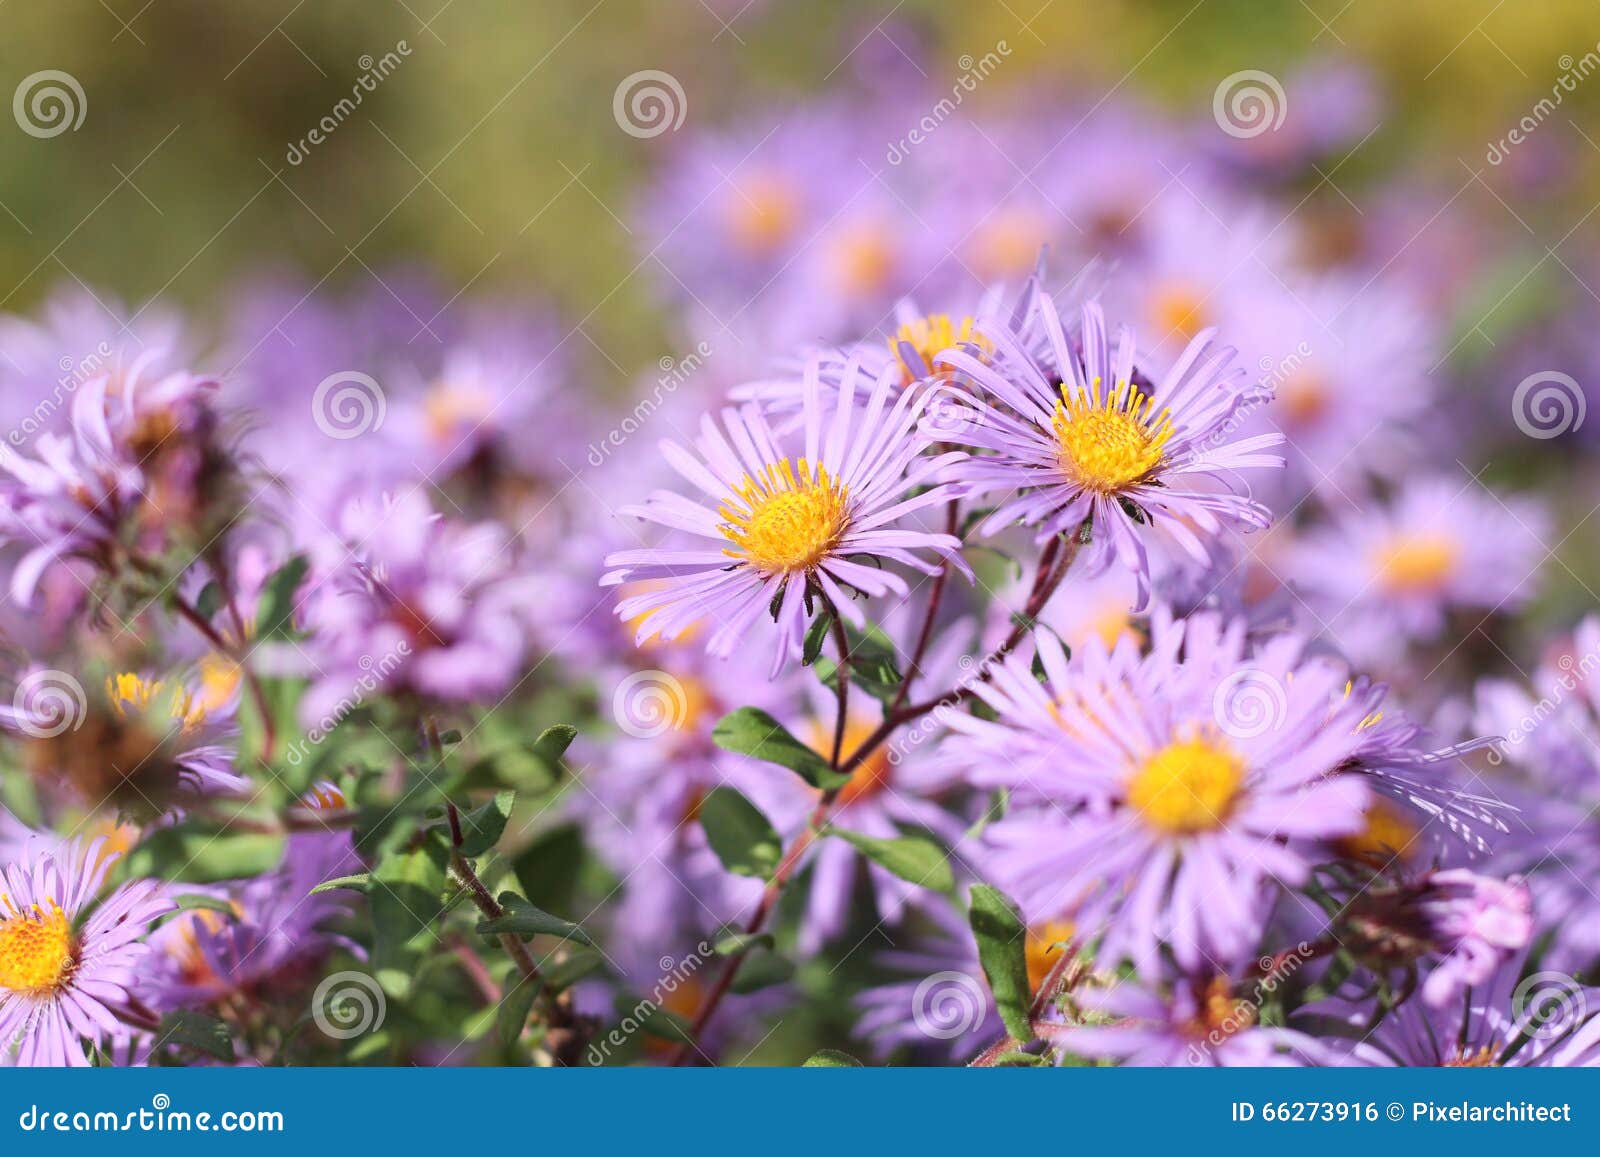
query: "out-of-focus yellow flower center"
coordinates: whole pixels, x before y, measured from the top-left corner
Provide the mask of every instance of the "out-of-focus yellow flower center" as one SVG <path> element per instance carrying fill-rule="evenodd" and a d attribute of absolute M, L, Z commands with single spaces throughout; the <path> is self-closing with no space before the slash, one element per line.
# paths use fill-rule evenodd
<path fill-rule="evenodd" d="M 837 806 L 844 808 L 856 801 L 873 796 L 889 784 L 891 770 L 886 747 L 881 745 L 863 760 L 837 795 Z M 877 728 L 877 722 L 867 717 L 852 715 L 847 719 L 841 749 L 841 761 L 848 761 Z M 831 759 L 835 723 L 831 720 L 814 719 L 810 721 L 809 734 L 812 748 L 825 759 Z"/>
<path fill-rule="evenodd" d="M 1164 449 L 1173 432 L 1169 414 L 1151 415 L 1149 398 L 1124 381 L 1102 399 L 1097 378 L 1092 391 L 1075 391 L 1063 384 L 1053 420 L 1061 468 L 1085 488 L 1104 494 L 1116 492 L 1146 477 L 1161 463 Z"/>
<path fill-rule="evenodd" d="M 0 988 L 31 996 L 43 996 L 58 990 L 71 972 L 75 961 L 76 947 L 69 922 L 64 912 L 51 900 L 47 911 L 36 908 L 29 912 L 16 912 L 8 897 L 0 896 L 0 904 L 12 914 L 0 922 Z"/>
<path fill-rule="evenodd" d="M 1075 925 L 1069 921 L 1049 921 L 1028 927 L 1025 941 L 1025 956 L 1029 980 L 1030 993 L 1037 994 L 1043 982 L 1063 951 L 1067 951 L 1075 932 Z"/>
<path fill-rule="evenodd" d="M 182 976 L 187 983 L 197 986 L 227 987 L 225 978 L 219 975 L 201 944 L 201 935 L 214 936 L 234 920 L 243 920 L 244 912 L 236 900 L 229 900 L 228 904 L 230 911 L 226 913 L 215 909 L 196 909 L 179 916 L 180 924 L 176 938 L 167 944 L 166 952 L 177 961 Z"/>
<path fill-rule="evenodd" d="M 756 176 L 741 182 L 728 203 L 728 226 L 736 246 L 753 256 L 764 257 L 780 251 L 793 235 L 800 218 L 800 208 L 791 186 L 785 181 L 770 174 Z"/>
<path fill-rule="evenodd" d="M 1204 307 L 1205 295 L 1188 283 L 1174 282 L 1160 286 L 1151 298 L 1150 309 L 1153 322 L 1159 335 L 1174 335 L 1186 341 L 1191 340 L 1206 324 Z"/>
<path fill-rule="evenodd" d="M 838 544 L 849 524 L 848 489 L 824 468 L 801 459 L 797 469 L 788 459 L 764 468 L 759 478 L 746 477 L 736 492 L 718 510 L 727 521 L 721 530 L 735 548 L 723 553 L 747 560 L 765 574 L 788 574 L 812 569 Z"/>
<path fill-rule="evenodd" d="M 1454 1058 L 1444 1061 L 1442 1067 L 1491 1067 L 1497 1064 L 1497 1054 L 1487 1044 L 1472 1052 L 1461 1052 Z"/>
<path fill-rule="evenodd" d="M 1219 740 L 1197 737 L 1173 742 L 1146 759 L 1127 786 L 1127 801 L 1153 828 L 1170 835 L 1186 835 L 1219 829 L 1225 824 L 1235 805 L 1247 769 L 1241 758 Z"/>
<path fill-rule="evenodd" d="M 1274 401 L 1276 410 L 1289 426 L 1302 427 L 1313 425 L 1328 409 L 1330 394 L 1327 382 L 1318 374 L 1308 371 L 1300 371 L 1289 376 L 1278 389 Z"/>
<path fill-rule="evenodd" d="M 129 708 L 141 715 L 147 713 L 152 703 L 160 697 L 166 685 L 163 680 L 147 680 L 134 673 L 121 673 L 107 678 L 106 689 L 113 708 L 120 718 L 127 718 Z M 180 722 L 184 733 L 189 733 L 204 725 L 207 713 L 206 703 L 197 699 L 186 690 L 177 687 L 170 695 L 170 715 L 173 720 Z"/>
<path fill-rule="evenodd" d="M 1256 1023 L 1257 1008 L 1250 1002 L 1235 995 L 1232 984 L 1226 977 L 1218 976 L 1212 979 L 1200 995 L 1197 1023 L 1190 1026 L 1196 1035 L 1205 1037 L 1217 1044 Z"/>
<path fill-rule="evenodd" d="M 1459 558 L 1459 547 L 1454 539 L 1443 534 L 1428 533 L 1409 537 L 1397 538 L 1379 549 L 1376 560 L 1379 583 L 1390 592 L 1404 594 L 1420 594 L 1438 590 L 1454 575 Z"/>
<path fill-rule="evenodd" d="M 943 351 L 967 343 L 975 344 L 985 352 L 992 351 L 992 343 L 975 331 L 975 320 L 970 316 L 963 317 L 957 326 L 946 314 L 934 314 L 912 320 L 901 326 L 888 342 L 889 349 L 901 366 L 906 382 L 914 380 L 922 371 L 908 364 L 900 354 L 901 342 L 910 345 L 925 366 L 932 366 L 934 356 Z"/>
<path fill-rule="evenodd" d="M 424 418 L 428 433 L 436 442 L 447 443 L 457 438 L 462 429 L 474 427 L 486 419 L 494 410 L 494 402 L 486 389 L 474 384 L 455 384 L 442 380 L 430 388 L 423 401 Z"/>
<path fill-rule="evenodd" d="M 1419 834 L 1417 826 L 1392 803 L 1380 798 L 1371 803 L 1364 812 L 1362 829 L 1340 839 L 1337 844 L 1339 851 L 1347 857 L 1380 868 L 1386 867 L 1392 860 L 1410 861 L 1421 847 L 1417 842 Z"/>
<path fill-rule="evenodd" d="M 978 230 L 970 247 L 968 257 L 980 279 L 986 281 L 1013 278 L 1028 274 L 1037 260 L 1041 249 L 1050 239 L 1050 224 L 1043 215 L 1024 208 L 1012 207 L 993 214 Z"/>
<path fill-rule="evenodd" d="M 845 231 L 830 248 L 831 262 L 840 290 L 855 296 L 868 296 L 882 292 L 892 278 L 898 252 L 884 226 L 874 224 L 853 227 Z"/>
<path fill-rule="evenodd" d="M 231 702 L 242 681 L 242 669 L 239 663 L 225 655 L 212 651 L 202 658 L 199 663 L 200 691 L 201 703 L 205 711 L 219 710 Z"/>

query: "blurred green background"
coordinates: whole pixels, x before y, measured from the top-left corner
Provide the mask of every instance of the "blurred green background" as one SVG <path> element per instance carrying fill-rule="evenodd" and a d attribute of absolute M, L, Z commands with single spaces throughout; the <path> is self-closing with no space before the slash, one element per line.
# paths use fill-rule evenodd
<path fill-rule="evenodd" d="M 0 304 L 24 312 L 60 283 L 77 282 L 136 305 L 156 296 L 192 310 L 204 325 L 231 279 L 276 266 L 335 292 L 412 261 L 438 269 L 448 293 L 533 292 L 557 302 L 617 371 L 653 361 L 661 328 L 627 223 L 642 180 L 673 138 L 633 139 L 613 122 L 610 99 L 620 78 L 638 69 L 663 68 L 684 81 L 691 124 L 722 123 L 741 110 L 841 84 L 876 53 L 898 49 L 919 55 L 935 84 L 961 54 L 1007 39 L 1015 55 L 975 99 L 1009 109 L 1057 90 L 1144 96 L 1191 115 L 1205 108 L 1219 78 L 1242 67 L 1283 74 L 1311 55 L 1342 52 L 1368 61 L 1389 95 L 1382 129 L 1347 175 L 1424 156 L 1457 183 L 1483 164 L 1484 147 L 1549 91 L 1563 55 L 1582 56 L 1600 40 L 1600 7 L 1591 0 L 1497 3 L 1493 0 L 1146 0 L 852 1 L 836 0 L 260 0 L 12 0 L 0 3 L 0 78 L 7 93 L 39 69 L 61 69 L 80 81 L 88 106 L 81 129 L 43 140 L 8 130 L 0 164 Z M 404 40 L 411 52 L 344 125 L 296 166 L 285 155 L 351 89 L 367 57 L 380 58 Z M 1560 237 L 1578 216 L 1570 210 L 1517 206 L 1531 253 Z M 1571 196 L 1593 198 L 1600 127 L 1572 149 L 1581 173 Z M 1576 124 L 1599 122 L 1600 80 L 1572 95 L 1561 112 Z"/>

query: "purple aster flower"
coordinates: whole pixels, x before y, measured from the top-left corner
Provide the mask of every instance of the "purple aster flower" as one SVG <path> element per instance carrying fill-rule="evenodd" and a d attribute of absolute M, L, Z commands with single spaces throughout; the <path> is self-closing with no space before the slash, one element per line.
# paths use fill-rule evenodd
<path fill-rule="evenodd" d="M 154 352 L 142 356 L 118 375 L 104 374 L 84 383 L 73 396 L 71 433 L 41 433 L 33 443 L 34 457 L 15 453 L 8 445 L 0 450 L 0 544 L 17 543 L 26 551 L 11 572 L 10 593 L 17 602 L 29 605 L 42 576 L 54 563 L 79 558 L 113 575 L 131 560 L 143 570 L 181 534 L 201 543 L 211 541 L 228 489 L 218 437 L 218 421 L 206 395 L 217 383 L 180 372 L 149 382 L 143 378 L 161 356 Z"/>
<path fill-rule="evenodd" d="M 1072 995 L 1080 1015 L 1099 1023 L 1042 1026 L 1042 1035 L 1064 1057 L 1115 1061 L 1127 1067 L 1285 1067 L 1321 1063 L 1327 1052 L 1317 1040 L 1295 1029 L 1260 1026 L 1258 1002 L 1247 986 L 1220 974 L 1207 980 L 1183 976 L 1162 987 L 1127 979 L 1104 989 L 1089 987 Z"/>
<path fill-rule="evenodd" d="M 1585 988 L 1566 975 L 1541 971 L 1523 977 L 1524 957 L 1518 954 L 1500 966 L 1485 983 L 1461 991 L 1439 1006 L 1419 999 L 1410 999 L 1375 1020 L 1371 999 L 1341 996 L 1312 1004 L 1301 1010 L 1310 1023 L 1342 1023 L 1346 1028 L 1346 1037 L 1326 1036 L 1323 1041 L 1336 1056 L 1335 1063 L 1368 1066 L 1457 1067 L 1588 1067 L 1600 1064 L 1600 989 Z"/>
<path fill-rule="evenodd" d="M 878 564 L 887 560 L 932 575 L 945 558 L 968 574 L 953 536 L 894 526 L 905 515 L 948 500 L 952 490 L 941 484 L 907 496 L 954 462 L 958 455 L 928 456 L 914 429 L 927 393 L 897 390 L 895 377 L 887 371 L 872 384 L 865 407 L 855 404 L 862 375 L 854 368 L 845 374 L 835 400 L 824 406 L 815 362 L 807 370 L 801 454 L 793 457 L 792 438 L 780 438 L 755 406 L 724 410 L 722 429 L 708 415 L 703 421 L 698 457 L 670 441 L 661 445 L 667 460 L 705 496 L 700 503 L 669 491 L 655 492 L 646 504 L 622 511 L 713 541 L 715 548 L 629 550 L 609 555 L 603 585 L 664 579 L 657 587 L 619 600 L 618 616 L 639 621 L 638 638 L 675 639 L 691 629 L 707 629 L 709 653 L 725 656 L 744 643 L 751 623 L 771 608 L 780 639 L 772 672 L 800 654 L 813 600 L 819 594 L 858 627 L 865 619 L 846 590 L 872 597 L 908 594 L 906 580 Z"/>
<path fill-rule="evenodd" d="M 313 639 L 306 649 L 316 669 L 316 678 L 302 704 L 302 717 L 311 725 L 339 720 L 368 695 L 408 691 L 443 701 L 498 700 L 512 688 L 520 673 L 527 635 L 525 611 L 531 592 L 527 579 L 516 571 L 513 545 L 500 525 L 490 522 L 466 524 L 434 514 L 425 495 L 414 489 L 376 505 L 357 500 L 345 509 L 341 524 L 348 561 L 308 594 L 306 618 Z"/>
<path fill-rule="evenodd" d="M 1197 616 L 1181 624 L 1157 619 L 1148 657 L 1126 638 L 1109 655 L 1094 639 L 1069 662 L 1059 642 L 1043 631 L 1034 636 L 1042 684 L 1025 652 L 1009 657 L 975 690 L 996 718 L 954 717 L 952 758 L 964 761 L 977 783 L 1011 787 L 1013 810 L 984 830 L 988 864 L 1030 914 L 1073 919 L 1089 934 L 1102 936 L 1097 958 L 1108 966 L 1130 957 L 1144 977 L 1157 977 L 1162 946 L 1191 972 L 1210 960 L 1238 962 L 1252 952 L 1273 904 L 1275 888 L 1301 884 L 1331 841 L 1358 829 L 1371 794 L 1363 779 L 1340 771 L 1359 748 L 1359 708 L 1344 695 L 1345 671 L 1330 660 L 1303 657 L 1303 640 L 1286 633 L 1245 654 L 1242 624 L 1223 625 L 1213 616 Z"/>
<path fill-rule="evenodd" d="M 134 672 L 118 672 L 87 692 L 60 672 L 38 671 L 23 675 L 11 705 L 0 707 L 0 726 L 22 740 L 24 762 L 42 782 L 70 784 L 79 801 L 92 809 L 107 805 L 132 816 L 149 817 L 213 796 L 236 796 L 248 793 L 249 782 L 235 770 L 237 729 L 233 701 L 215 699 L 205 681 L 178 676 L 159 678 Z"/>
<path fill-rule="evenodd" d="M 979 495 L 1000 494 L 995 510 L 980 526 L 985 534 L 1019 523 L 1038 527 L 1038 541 L 1091 524 L 1087 571 L 1098 574 L 1115 560 L 1138 576 L 1141 610 L 1148 597 L 1150 567 L 1143 533 L 1146 526 L 1166 536 L 1199 565 L 1209 561 L 1206 542 L 1228 527 L 1266 527 L 1268 511 L 1233 489 L 1237 469 L 1282 466 L 1282 459 L 1259 452 L 1282 441 L 1276 433 L 1228 441 L 1241 409 L 1263 403 L 1270 394 L 1243 382 L 1241 372 L 1230 368 L 1231 351 L 1214 349 L 1210 330 L 1198 336 L 1159 383 L 1148 388 L 1136 377 L 1134 337 L 1125 327 L 1113 351 L 1099 305 L 1084 306 L 1081 345 L 1070 342 L 1048 294 L 1037 300 L 1052 353 L 1042 359 L 1026 351 L 1008 327 L 990 324 L 980 331 L 996 348 L 990 357 L 967 350 L 944 352 L 937 361 L 966 375 L 984 393 L 976 420 L 940 423 L 943 439 L 986 452 L 957 465 L 947 475 Z"/>
<path fill-rule="evenodd" d="M 130 1001 L 148 946 L 143 942 L 153 920 L 174 908 L 157 881 L 138 880 L 99 896 L 114 856 L 105 854 L 102 840 L 85 845 L 73 844 L 48 852 L 34 851 L 0 871 L 4 886 L 0 902 L 0 1053 L 14 1053 L 19 1064 L 27 1066 L 83 1066 L 89 1062 L 84 1045 L 99 1049 L 127 1039 L 134 1030 L 117 1015 Z"/>
<path fill-rule="evenodd" d="M 1503 499 L 1486 491 L 1474 478 L 1431 475 L 1405 480 L 1387 503 L 1350 510 L 1337 516 L 1331 526 L 1309 530 L 1286 550 L 1284 574 L 1322 620 L 1329 637 L 1360 665 L 1393 663 L 1408 644 L 1434 642 L 1442 637 L 1451 610 L 1478 611 L 1483 618 L 1497 611 L 1518 609 L 1532 594 L 1542 562 L 1547 555 L 1548 521 L 1541 507 L 1527 498 Z"/>

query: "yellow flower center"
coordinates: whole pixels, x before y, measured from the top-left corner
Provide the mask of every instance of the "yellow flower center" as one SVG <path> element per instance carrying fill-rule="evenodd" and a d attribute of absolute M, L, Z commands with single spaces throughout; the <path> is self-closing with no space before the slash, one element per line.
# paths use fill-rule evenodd
<path fill-rule="evenodd" d="M 832 265 L 841 291 L 857 296 L 866 296 L 881 292 L 891 279 L 896 261 L 896 249 L 884 228 L 877 225 L 864 225 L 847 230 L 831 248 Z"/>
<path fill-rule="evenodd" d="M 1454 574 L 1459 557 L 1459 547 L 1453 538 L 1442 534 L 1431 533 L 1394 539 L 1378 551 L 1376 559 L 1379 583 L 1391 593 L 1404 594 L 1421 594 L 1439 590 Z"/>
<path fill-rule="evenodd" d="M 958 325 L 953 324 L 949 316 L 944 314 L 932 314 L 911 321 L 901 326 L 888 342 L 889 349 L 901 366 L 905 381 L 909 383 L 919 376 L 920 370 L 911 366 L 901 357 L 899 348 L 902 343 L 909 344 L 925 365 L 932 367 L 934 355 L 965 343 L 975 344 L 986 353 L 992 350 L 992 344 L 975 331 L 975 320 L 970 316 L 963 317 Z"/>
<path fill-rule="evenodd" d="M 1417 842 L 1419 833 L 1417 826 L 1393 804 L 1378 798 L 1365 810 L 1362 829 L 1337 841 L 1338 850 L 1347 858 L 1381 869 L 1397 859 L 1402 862 L 1413 860 L 1421 846 Z"/>
<path fill-rule="evenodd" d="M 1186 341 L 1191 340 L 1205 325 L 1204 294 L 1186 283 L 1169 283 L 1159 288 L 1152 297 L 1150 311 L 1157 331 L 1162 335 L 1174 335 Z"/>
<path fill-rule="evenodd" d="M 1152 828 L 1169 835 L 1186 835 L 1219 829 L 1225 824 L 1235 804 L 1247 770 L 1242 760 L 1220 741 L 1200 737 L 1172 742 L 1148 758 L 1136 772 L 1127 787 L 1127 801 Z"/>
<path fill-rule="evenodd" d="M 1073 391 L 1063 384 L 1053 420 L 1061 468 L 1083 487 L 1103 494 L 1113 493 L 1145 478 L 1161 463 L 1165 446 L 1173 434 L 1169 413 L 1151 414 L 1150 399 L 1125 381 L 1101 399 L 1099 378 L 1091 391 Z"/>
<path fill-rule="evenodd" d="M 166 685 L 162 680 L 147 680 L 134 673 L 123 673 L 106 678 L 107 695 L 118 717 L 126 720 L 129 708 L 140 714 L 145 714 L 162 693 Z M 199 728 L 205 722 L 207 711 L 205 702 L 198 700 L 186 690 L 178 687 L 170 695 L 170 718 L 181 723 L 183 732 L 187 734 Z"/>
<path fill-rule="evenodd" d="M 462 430 L 474 427 L 488 418 L 494 412 L 494 402 L 487 390 L 474 384 L 454 385 L 448 382 L 439 382 L 430 389 L 423 401 L 424 420 L 428 433 L 435 442 L 449 445 L 458 438 Z"/>
<path fill-rule="evenodd" d="M 76 947 L 70 925 L 64 912 L 51 901 L 48 913 L 35 908 L 32 912 L 16 913 L 0 922 L 0 988 L 31 996 L 43 996 L 59 990 L 75 964 Z M 9 898 L 0 897 L 6 907 L 10 908 Z"/>
<path fill-rule="evenodd" d="M 812 569 L 839 543 L 849 525 L 848 488 L 830 476 L 826 469 L 800 459 L 797 470 L 788 459 L 764 468 L 759 478 L 746 477 L 735 493 L 718 508 L 727 521 L 721 529 L 735 549 L 724 551 L 731 557 L 745 559 L 764 574 L 791 574 Z"/>
<path fill-rule="evenodd" d="M 979 229 L 968 251 L 968 257 L 980 279 L 990 281 L 1024 276 L 1032 270 L 1041 249 L 1050 239 L 1051 229 L 1048 220 L 1041 214 L 1025 208 L 1011 207 L 994 214 Z"/>
<path fill-rule="evenodd" d="M 1066 950 L 1075 933 L 1075 925 L 1068 921 L 1048 921 L 1028 928 L 1025 940 L 1025 956 L 1029 980 L 1030 993 L 1037 994 L 1041 985 L 1059 958 L 1061 953 Z"/>
<path fill-rule="evenodd" d="M 1225 977 L 1216 976 L 1198 993 L 1200 1006 L 1196 1020 L 1190 1027 L 1192 1034 L 1218 1044 L 1235 1034 L 1249 1028 L 1255 1023 L 1257 1011 L 1253 1004 L 1234 995 L 1232 983 Z"/>
<path fill-rule="evenodd" d="M 1289 376 L 1278 390 L 1275 400 L 1277 410 L 1289 426 L 1302 427 L 1313 425 L 1326 413 L 1330 400 L 1330 392 L 1327 382 L 1318 374 L 1308 371 L 1301 371 Z"/>
<path fill-rule="evenodd" d="M 840 808 L 848 807 L 851 803 L 875 795 L 889 784 L 891 768 L 886 747 L 880 746 L 866 757 L 853 772 L 850 779 L 838 793 L 837 803 Z M 877 729 L 877 723 L 868 717 L 852 715 L 847 719 L 841 749 L 841 759 L 847 761 Z M 810 723 L 809 734 L 811 747 L 825 759 L 831 759 L 835 724 L 833 720 L 812 719 Z"/>
<path fill-rule="evenodd" d="M 1497 1064 L 1497 1056 L 1490 1046 L 1486 1045 L 1473 1052 L 1461 1052 L 1455 1058 L 1444 1061 L 1442 1067 L 1491 1067 Z"/>
<path fill-rule="evenodd" d="M 754 256 L 768 256 L 782 249 L 794 233 L 801 213 L 790 185 L 778 178 L 766 175 L 754 177 L 740 185 L 729 202 L 728 223 L 735 245 Z"/>

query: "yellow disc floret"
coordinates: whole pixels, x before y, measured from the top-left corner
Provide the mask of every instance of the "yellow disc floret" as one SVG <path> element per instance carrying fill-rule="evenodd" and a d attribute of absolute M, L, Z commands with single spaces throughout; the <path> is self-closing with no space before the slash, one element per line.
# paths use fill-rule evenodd
<path fill-rule="evenodd" d="M 1244 762 L 1222 740 L 1199 736 L 1170 743 L 1146 759 L 1128 784 L 1127 801 L 1153 829 L 1168 835 L 1185 835 L 1220 829 L 1232 813 L 1247 771 Z"/>
<path fill-rule="evenodd" d="M 140 714 L 145 714 L 162 693 L 165 685 L 161 680 L 147 680 L 134 673 L 122 673 L 106 679 L 106 687 L 108 698 L 119 717 L 126 718 L 129 708 Z M 174 690 L 170 698 L 170 714 L 172 719 L 180 723 L 185 733 L 195 731 L 205 722 L 207 705 L 182 688 Z"/>
<path fill-rule="evenodd" d="M 724 552 L 731 557 L 745 559 L 764 574 L 791 574 L 813 569 L 839 544 L 849 525 L 848 489 L 824 468 L 801 459 L 797 466 L 788 459 L 764 468 L 757 479 L 747 475 L 735 493 L 719 507 L 719 513 L 727 520 L 721 529 L 734 548 Z"/>
<path fill-rule="evenodd" d="M 1075 391 L 1063 384 L 1053 420 L 1061 468 L 1084 488 L 1103 494 L 1114 493 L 1146 478 L 1162 463 L 1164 448 L 1174 432 L 1167 411 L 1152 415 L 1149 398 L 1124 381 L 1103 398 L 1097 378 L 1091 391 Z"/>
<path fill-rule="evenodd" d="M 1375 559 L 1379 583 L 1393 594 L 1423 594 L 1441 589 L 1455 573 L 1460 553 L 1458 543 L 1446 534 L 1428 533 L 1409 537 L 1398 537 L 1379 548 Z"/>
<path fill-rule="evenodd" d="M 986 353 L 992 350 L 992 344 L 975 330 L 975 321 L 971 316 L 963 317 L 958 326 L 946 314 L 932 314 L 909 321 L 900 327 L 888 342 L 889 349 L 901 366 L 905 380 L 909 382 L 920 375 L 921 370 L 908 364 L 900 354 L 901 343 L 911 346 L 924 365 L 932 367 L 934 355 L 963 344 L 974 344 Z"/>
<path fill-rule="evenodd" d="M 11 908 L 9 899 L 0 896 L 0 911 L 11 911 L 9 917 L 0 921 L 0 988 L 31 996 L 43 996 L 58 990 L 71 972 L 75 961 L 76 948 L 70 924 L 64 912 L 51 901 L 46 909 L 17 912 Z"/>

